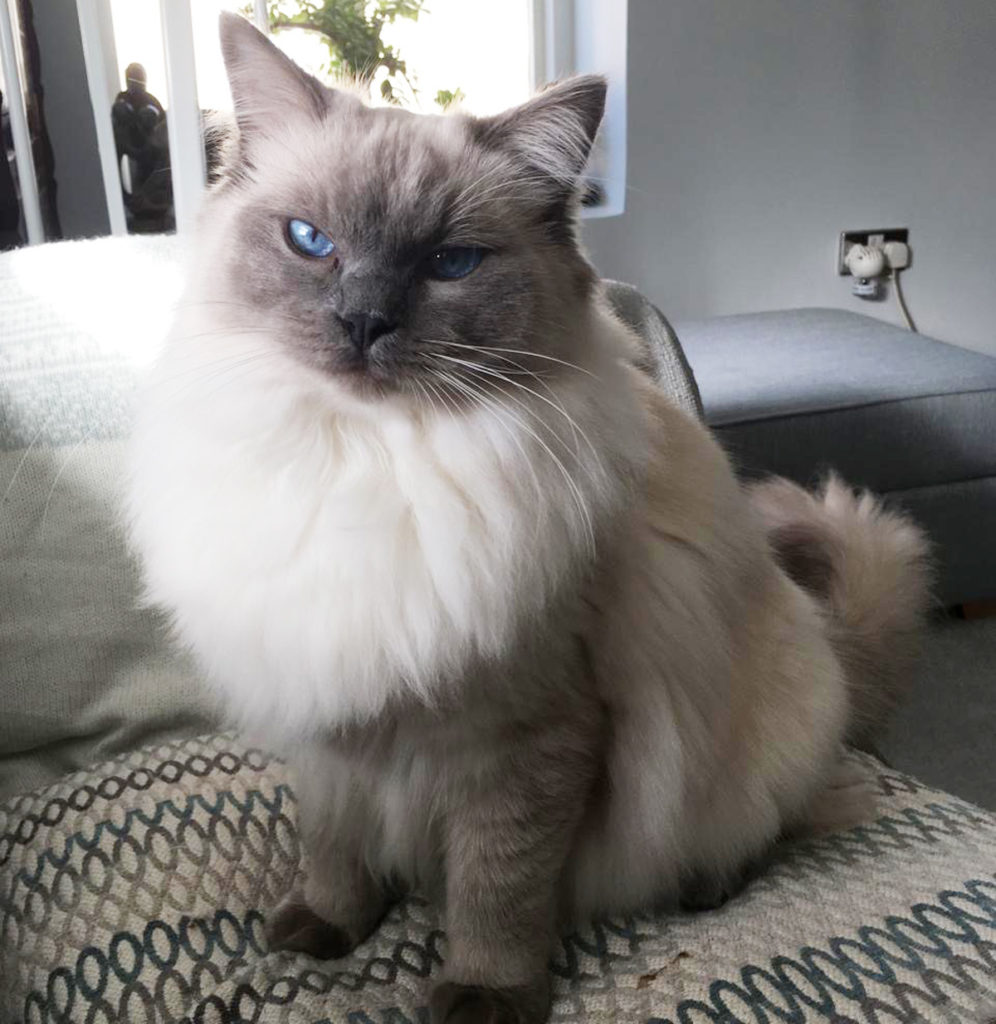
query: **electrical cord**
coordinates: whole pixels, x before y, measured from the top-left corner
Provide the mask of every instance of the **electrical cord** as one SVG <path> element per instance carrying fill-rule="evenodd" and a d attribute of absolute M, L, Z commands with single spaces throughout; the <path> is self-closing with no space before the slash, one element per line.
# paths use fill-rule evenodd
<path fill-rule="evenodd" d="M 908 329 L 914 333 L 918 332 L 907 307 L 900 282 L 900 275 L 901 271 L 894 269 L 892 273 L 895 295 L 903 318 Z"/>

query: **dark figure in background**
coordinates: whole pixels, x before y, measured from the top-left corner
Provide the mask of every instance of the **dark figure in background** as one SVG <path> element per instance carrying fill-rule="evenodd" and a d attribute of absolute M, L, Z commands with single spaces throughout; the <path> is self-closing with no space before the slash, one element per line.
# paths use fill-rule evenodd
<path fill-rule="evenodd" d="M 170 231 L 174 228 L 174 220 L 168 139 L 165 112 L 159 100 L 146 90 L 146 71 L 141 64 L 133 63 L 125 69 L 127 88 L 118 94 L 112 107 L 112 120 L 119 166 L 126 160 L 130 187 L 126 187 L 124 178 L 122 187 L 129 231 L 139 233 Z"/>
<path fill-rule="evenodd" d="M 13 145 L 10 135 L 9 123 L 2 92 L 0 92 L 0 251 L 21 245 L 22 241 L 19 230 L 20 214 L 19 200 L 8 154 L 13 152 Z"/>

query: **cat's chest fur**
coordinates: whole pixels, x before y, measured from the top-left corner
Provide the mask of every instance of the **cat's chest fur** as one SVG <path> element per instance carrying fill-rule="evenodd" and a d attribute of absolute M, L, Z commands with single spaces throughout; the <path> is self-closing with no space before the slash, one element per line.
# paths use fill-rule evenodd
<path fill-rule="evenodd" d="M 534 617 L 583 570 L 588 516 L 601 517 L 599 466 L 586 464 L 580 447 L 568 469 L 565 455 L 555 462 L 512 420 L 484 414 L 442 415 L 421 421 L 401 416 L 359 422 L 275 389 L 242 388 L 237 402 L 188 402 L 179 418 L 155 409 L 155 387 L 151 408 L 140 418 L 133 449 L 132 529 L 144 556 L 149 597 L 170 610 L 179 636 L 191 646 L 232 712 L 246 724 L 292 735 L 330 723 L 373 718 L 394 696 L 412 696 L 429 703 L 475 658 L 502 656 L 522 622 Z"/>

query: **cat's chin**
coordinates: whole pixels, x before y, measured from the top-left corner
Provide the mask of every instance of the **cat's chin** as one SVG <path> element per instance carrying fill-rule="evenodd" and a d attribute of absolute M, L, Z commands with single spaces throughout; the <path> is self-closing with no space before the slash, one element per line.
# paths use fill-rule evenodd
<path fill-rule="evenodd" d="M 385 373 L 369 366 L 338 370 L 333 376 L 336 384 L 352 397 L 369 401 L 380 401 L 398 394 L 402 389 L 394 375 Z"/>
<path fill-rule="evenodd" d="M 333 371 L 321 370 L 313 372 L 312 380 L 317 382 L 328 404 L 339 411 L 364 418 L 368 414 L 382 415 L 389 410 L 405 417 L 420 405 L 417 387 L 411 382 L 395 374 L 371 372 L 368 368 Z"/>

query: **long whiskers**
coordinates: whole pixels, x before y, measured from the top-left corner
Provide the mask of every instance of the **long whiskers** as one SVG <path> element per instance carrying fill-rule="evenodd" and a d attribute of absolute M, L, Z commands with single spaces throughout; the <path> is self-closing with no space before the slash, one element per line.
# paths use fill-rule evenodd
<path fill-rule="evenodd" d="M 440 339 L 432 339 L 432 344 L 450 346 L 456 348 L 460 348 L 492 354 L 502 355 L 506 353 L 540 359 L 561 365 L 596 379 L 596 375 L 582 366 L 564 359 L 533 351 L 499 347 L 492 347 L 481 345 L 471 345 Z"/>
<path fill-rule="evenodd" d="M 260 367 L 275 363 L 275 357 L 269 352 L 258 352 L 232 357 L 222 357 L 182 369 L 169 375 L 163 382 L 170 388 L 164 394 L 169 402 L 177 402 L 195 390 L 201 399 L 211 399 L 224 388 L 254 376 Z"/>
<path fill-rule="evenodd" d="M 77 442 L 65 457 L 54 479 L 48 494 L 44 507 L 39 529 L 39 541 L 44 540 L 45 526 L 51 502 L 63 474 L 84 443 L 90 439 L 90 435 L 86 432 Z"/>
<path fill-rule="evenodd" d="M 431 357 L 459 364 L 479 377 L 483 375 L 524 391 L 545 404 L 565 419 L 571 428 L 575 444 L 574 456 L 580 462 L 578 448 L 579 438 L 583 439 L 595 461 L 600 464 L 600 459 L 597 451 L 586 433 L 556 398 L 548 398 L 519 381 L 514 380 L 499 370 L 463 359 L 436 353 Z M 522 408 L 531 414 L 534 412 L 524 403 L 518 402 L 513 396 L 509 395 Z M 558 433 L 548 427 L 557 439 L 563 442 Z"/>
<path fill-rule="evenodd" d="M 491 419 L 509 438 L 522 455 L 524 464 L 528 469 L 537 498 L 541 498 L 543 491 L 532 461 L 529 457 L 519 437 L 496 411 L 496 405 L 487 401 L 486 397 L 469 389 L 465 390 L 461 388 L 461 381 L 444 371 L 437 371 L 439 387 L 433 385 L 433 390 L 440 394 L 445 407 L 450 413 L 451 417 L 455 419 L 455 413 L 447 401 L 445 388 L 448 384 L 456 390 L 461 391 L 471 407 L 479 408 L 489 413 Z"/>
<path fill-rule="evenodd" d="M 494 418 L 500 420 L 502 415 L 508 416 L 546 452 L 561 473 L 582 523 L 587 547 L 590 555 L 594 556 L 595 548 L 594 528 L 591 514 L 579 485 L 562 461 L 554 451 L 524 419 L 506 406 L 501 406 L 478 385 L 465 379 L 462 380 L 451 373 L 436 370 L 440 380 L 472 401 L 476 398 L 481 406 L 489 410 Z"/>
<path fill-rule="evenodd" d="M 30 440 L 17 465 L 0 501 L 0 505 L 5 503 L 12 490 L 25 463 L 36 446 L 39 439 L 57 413 L 63 410 L 54 407 L 47 415 Z"/>

